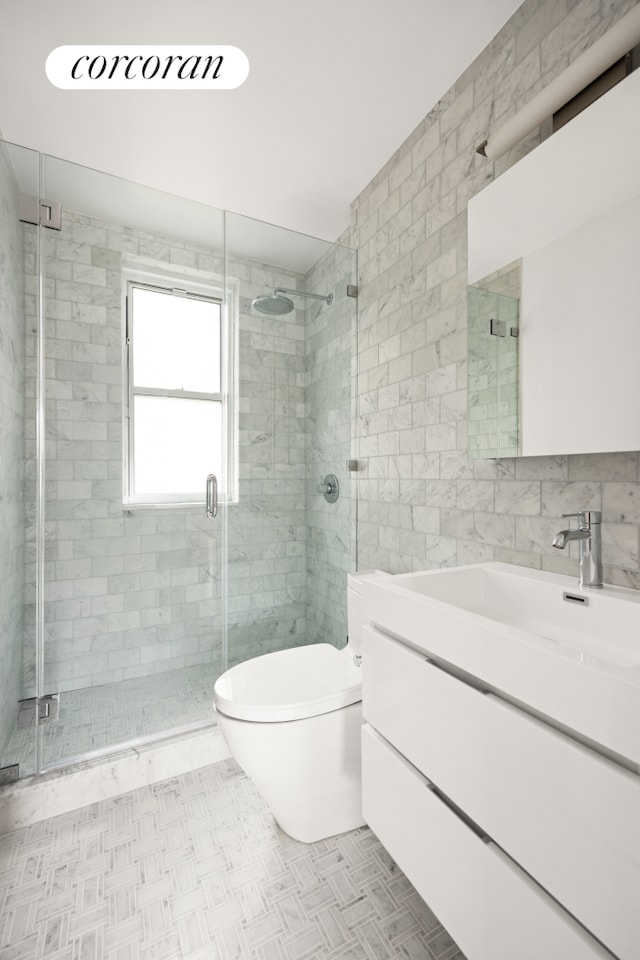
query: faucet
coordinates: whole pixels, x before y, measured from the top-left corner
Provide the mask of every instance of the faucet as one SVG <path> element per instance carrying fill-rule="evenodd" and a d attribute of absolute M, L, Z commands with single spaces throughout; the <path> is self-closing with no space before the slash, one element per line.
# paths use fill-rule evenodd
<path fill-rule="evenodd" d="M 576 513 L 559 514 L 563 518 L 578 517 L 578 530 L 565 529 L 558 532 L 553 540 L 552 545 L 559 549 L 564 549 L 570 541 L 579 541 L 579 587 L 603 587 L 603 574 L 601 540 L 601 511 L 580 511 Z"/>

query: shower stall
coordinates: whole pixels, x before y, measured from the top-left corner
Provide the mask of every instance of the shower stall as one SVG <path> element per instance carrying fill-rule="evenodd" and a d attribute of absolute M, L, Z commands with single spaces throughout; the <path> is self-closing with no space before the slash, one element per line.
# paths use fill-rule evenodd
<path fill-rule="evenodd" d="M 0 781 L 21 777 L 211 725 L 213 684 L 227 666 L 266 652 L 305 643 L 346 641 L 346 572 L 355 567 L 356 501 L 351 471 L 356 323 L 356 253 L 351 249 L 169 195 L 9 143 L 0 143 L 0 516 L 4 545 L 0 557 Z M 330 476 L 339 496 L 324 496 Z"/>

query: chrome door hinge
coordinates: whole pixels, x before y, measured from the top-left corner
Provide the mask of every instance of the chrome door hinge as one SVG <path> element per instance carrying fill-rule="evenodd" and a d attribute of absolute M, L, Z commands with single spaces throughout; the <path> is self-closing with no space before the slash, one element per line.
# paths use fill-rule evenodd
<path fill-rule="evenodd" d="M 44 226 L 50 229 L 61 231 L 61 220 L 62 208 L 59 202 L 42 199 L 28 195 L 21 194 L 19 198 L 19 218 L 21 222 Z"/>
<path fill-rule="evenodd" d="M 17 725 L 18 729 L 27 729 L 33 726 L 58 720 L 59 718 L 59 704 L 60 694 L 47 695 L 40 698 L 31 698 L 20 701 L 19 706 Z"/>
<path fill-rule="evenodd" d="M 51 694 L 37 699 L 37 721 L 39 724 L 58 720 L 59 716 L 59 694 Z"/>

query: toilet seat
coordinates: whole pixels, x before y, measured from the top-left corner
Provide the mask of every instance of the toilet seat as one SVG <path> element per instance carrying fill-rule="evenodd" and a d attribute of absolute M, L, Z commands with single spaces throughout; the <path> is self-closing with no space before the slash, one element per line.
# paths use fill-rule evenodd
<path fill-rule="evenodd" d="M 361 670 L 354 664 L 351 651 L 347 648 L 340 651 L 330 644 L 322 643 L 308 645 L 262 655 L 232 667 L 219 678 L 214 687 L 214 706 L 219 712 L 235 719 L 259 722 L 278 722 L 304 719 L 337 710 L 360 701 L 362 697 Z"/>

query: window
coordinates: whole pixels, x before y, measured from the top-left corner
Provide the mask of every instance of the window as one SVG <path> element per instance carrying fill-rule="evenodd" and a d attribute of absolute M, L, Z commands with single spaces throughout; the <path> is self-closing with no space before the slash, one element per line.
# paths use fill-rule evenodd
<path fill-rule="evenodd" d="M 145 277 L 145 282 L 129 277 L 127 281 L 126 324 L 126 352 L 127 388 L 125 402 L 125 506 L 194 504 L 204 502 L 206 476 L 214 472 L 220 481 L 223 474 L 224 403 L 223 384 L 224 380 L 222 310 L 221 292 L 201 284 L 187 283 L 180 278 Z"/>

